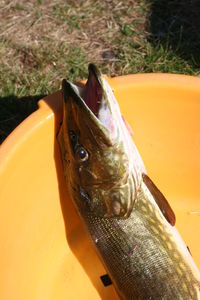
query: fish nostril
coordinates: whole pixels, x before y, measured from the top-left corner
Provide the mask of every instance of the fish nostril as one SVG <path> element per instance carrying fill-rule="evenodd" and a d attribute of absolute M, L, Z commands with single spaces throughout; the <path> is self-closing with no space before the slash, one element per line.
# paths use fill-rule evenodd
<path fill-rule="evenodd" d="M 100 278 L 104 286 L 106 287 L 112 284 L 112 281 L 108 274 L 107 274 L 100 276 Z"/>

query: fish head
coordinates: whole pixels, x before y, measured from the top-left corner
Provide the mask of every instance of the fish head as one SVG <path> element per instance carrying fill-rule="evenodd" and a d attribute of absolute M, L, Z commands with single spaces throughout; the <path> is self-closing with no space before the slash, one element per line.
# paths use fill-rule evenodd
<path fill-rule="evenodd" d="M 59 136 L 59 140 L 63 156 L 63 161 L 64 169 L 69 191 L 79 211 L 91 213 L 101 217 L 126 217 L 130 214 L 135 200 L 138 187 L 138 176 L 132 172 L 133 167 L 133 163 L 130 157 L 130 147 L 132 151 L 132 140 L 124 124 L 117 102 L 111 89 L 104 77 L 94 65 L 90 64 L 88 80 L 84 87 L 80 87 L 63 79 L 62 87 L 63 99 L 63 122 Z"/>

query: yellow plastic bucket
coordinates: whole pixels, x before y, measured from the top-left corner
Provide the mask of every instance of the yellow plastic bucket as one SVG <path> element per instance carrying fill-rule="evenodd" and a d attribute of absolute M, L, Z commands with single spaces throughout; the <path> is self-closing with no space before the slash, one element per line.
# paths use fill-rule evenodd
<path fill-rule="evenodd" d="M 17 299 L 22 300 L 43 299 L 53 300 L 80 299 L 118 299 L 112 285 L 105 287 L 99 277 L 107 273 L 98 258 L 89 240 L 82 224 L 67 193 L 63 176 L 60 156 L 56 136 L 62 116 L 61 91 L 54 94 L 39 102 L 39 109 L 30 116 L 19 126 L 15 130 L 0 147 L 0 300 Z M 159 74 L 148 74 L 144 75 L 132 75 L 109 79 L 120 105 L 122 113 L 134 131 L 134 139 L 150 176 L 165 195 L 176 213 L 177 221 L 176 225 L 186 243 L 189 247 L 196 263 L 200 269 L 200 117 L 200 79 L 187 76 Z"/>

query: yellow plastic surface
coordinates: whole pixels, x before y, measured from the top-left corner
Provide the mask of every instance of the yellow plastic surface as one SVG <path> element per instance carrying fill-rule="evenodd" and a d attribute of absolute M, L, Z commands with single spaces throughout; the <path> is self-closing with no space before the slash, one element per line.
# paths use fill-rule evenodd
<path fill-rule="evenodd" d="M 61 93 L 57 92 L 41 101 L 40 108 L 25 120 L 7 139 L 0 148 L 0 300 L 26 300 L 39 299 L 43 300 L 90 299 L 118 299 L 113 286 L 104 287 L 99 277 L 106 273 L 93 248 L 67 194 L 62 169 L 56 134 L 62 117 L 61 108 Z M 176 214 L 177 220 L 177 227 L 190 250 L 195 261 L 200 269 L 200 79 L 179 75 L 147 74 L 145 75 L 134 75 L 109 79 L 119 103 L 123 114 L 134 131 L 134 139 L 150 176 L 165 195 L 171 204 Z"/>

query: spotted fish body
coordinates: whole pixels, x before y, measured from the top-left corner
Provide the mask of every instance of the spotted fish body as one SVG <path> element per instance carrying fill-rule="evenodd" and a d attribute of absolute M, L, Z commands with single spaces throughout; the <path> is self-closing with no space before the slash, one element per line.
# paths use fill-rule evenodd
<path fill-rule="evenodd" d="M 124 299 L 200 299 L 200 283 L 198 277 L 198 273 L 187 249 L 183 243 L 176 229 L 169 225 L 160 212 L 151 194 L 143 182 L 139 195 L 132 212 L 129 218 L 125 220 L 105 219 L 101 219 L 88 214 L 84 220 L 108 271 L 116 286 L 119 294 Z"/>
<path fill-rule="evenodd" d="M 63 81 L 63 100 L 64 108 L 63 121 L 58 138 L 62 154 L 64 171 L 68 188 L 72 198 L 102 261 L 106 268 L 121 299 L 200 299 L 200 274 L 188 250 L 174 226 L 175 218 L 168 202 L 147 176 L 143 163 L 123 121 L 117 103 L 109 86 L 95 66 L 90 65 L 88 82 L 83 90 L 68 82 Z"/>

